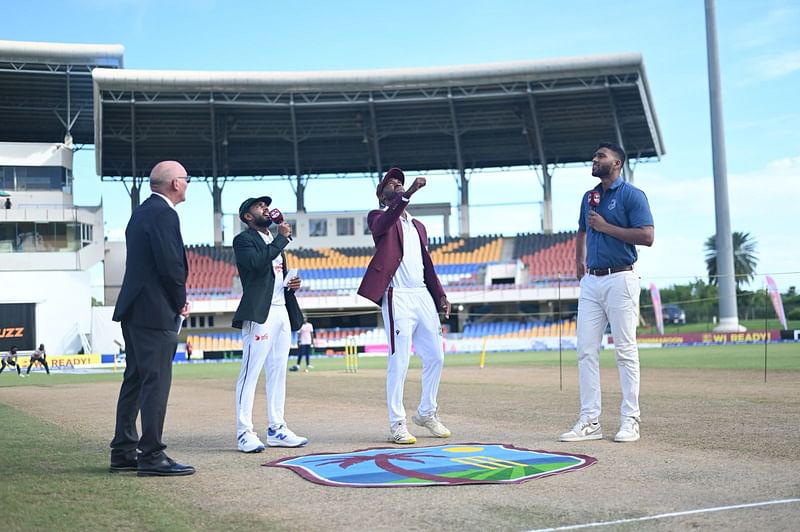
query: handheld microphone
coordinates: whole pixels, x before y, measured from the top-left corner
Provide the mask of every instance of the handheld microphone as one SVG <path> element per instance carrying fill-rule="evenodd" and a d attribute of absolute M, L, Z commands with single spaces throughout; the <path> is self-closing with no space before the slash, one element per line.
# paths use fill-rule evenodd
<path fill-rule="evenodd" d="M 274 208 L 269 211 L 269 216 L 272 222 L 276 224 L 276 225 L 281 223 L 284 221 L 284 217 L 282 213 L 279 209 L 275 208 Z"/>
<path fill-rule="evenodd" d="M 270 220 L 275 224 L 278 225 L 284 222 L 284 217 L 281 211 L 277 208 L 273 208 L 268 212 Z M 288 238 L 291 242 L 292 238 L 293 237 L 289 236 Z"/>
<path fill-rule="evenodd" d="M 588 204 L 592 210 L 592 211 L 596 211 L 596 209 L 599 205 L 600 201 L 600 192 L 594 189 L 589 191 L 587 199 Z"/>

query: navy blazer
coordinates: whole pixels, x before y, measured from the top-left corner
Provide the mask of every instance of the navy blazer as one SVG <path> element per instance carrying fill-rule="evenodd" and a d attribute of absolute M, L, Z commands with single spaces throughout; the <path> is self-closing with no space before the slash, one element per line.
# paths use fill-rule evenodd
<path fill-rule="evenodd" d="M 126 268 L 122 284 L 113 315 L 113 320 L 154 329 L 175 330 L 177 326 L 176 319 L 186 302 L 186 282 L 188 274 L 188 266 L 177 213 L 164 199 L 156 195 L 152 195 L 135 209 L 126 228 Z"/>
<path fill-rule="evenodd" d="M 242 328 L 243 321 L 247 320 L 259 323 L 265 323 L 271 306 L 275 280 L 272 261 L 279 255 L 283 256 L 285 270 L 284 275 L 288 272 L 286 259 L 283 250 L 290 241 L 279 232 L 268 246 L 257 230 L 250 228 L 240 233 L 234 238 L 233 245 L 237 267 L 242 285 L 243 293 L 232 322 L 233 328 Z"/>
<path fill-rule="evenodd" d="M 389 205 L 385 211 L 377 209 L 368 213 L 368 224 L 375 243 L 375 253 L 368 266 L 357 293 L 379 305 L 383 296 L 400 264 L 403 256 L 403 232 L 400 217 L 408 202 L 399 194 Z M 440 310 L 442 297 L 445 293 L 434 269 L 433 263 L 427 248 L 427 233 L 425 227 L 420 221 L 413 219 L 413 223 L 417 229 L 421 244 L 425 284 L 434 301 L 435 307 Z"/>

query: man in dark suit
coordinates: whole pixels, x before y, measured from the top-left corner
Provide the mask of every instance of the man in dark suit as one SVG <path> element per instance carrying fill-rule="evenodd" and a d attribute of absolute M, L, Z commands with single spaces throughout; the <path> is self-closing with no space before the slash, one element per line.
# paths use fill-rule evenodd
<path fill-rule="evenodd" d="M 111 443 L 111 471 L 138 471 L 138 476 L 173 476 L 192 475 L 196 470 L 191 466 L 177 463 L 165 454 L 162 434 L 172 374 L 172 358 L 177 346 L 177 335 L 181 322 L 190 313 L 186 296 L 186 282 L 188 271 L 179 221 L 175 206 L 185 200 L 189 179 L 183 166 L 174 161 L 162 161 L 155 166 L 150 175 L 150 187 L 153 194 L 134 211 L 126 229 L 126 270 L 112 320 L 121 322 L 126 351 L 126 367 L 117 405 L 115 436 Z M 142 436 L 137 435 L 136 418 L 141 411 Z"/>
<path fill-rule="evenodd" d="M 288 290 L 297 290 L 301 284 L 299 277 L 287 278 L 286 262 L 283 250 L 291 240 L 291 226 L 280 219 L 275 237 L 268 231 L 272 221 L 269 208 L 272 198 L 264 197 L 248 198 L 241 205 L 239 211 L 240 220 L 249 227 L 234 238 L 233 246 L 243 291 L 242 297 L 233 319 L 233 327 L 242 329 L 243 357 L 235 393 L 236 409 L 237 443 L 239 451 L 246 453 L 258 453 L 266 448 L 254 430 L 252 415 L 256 386 L 263 367 L 266 374 L 266 383 L 268 426 L 266 433 L 266 444 L 272 447 L 300 447 L 307 443 L 309 439 L 297 435 L 287 427 L 284 416 L 286 372 L 291 339 L 291 329 L 287 305 Z"/>
<path fill-rule="evenodd" d="M 418 177 L 408 190 L 404 189 L 404 173 L 398 168 L 392 168 L 385 175 L 377 187 L 376 194 L 383 208 L 368 213 L 368 224 L 375 243 L 375 253 L 369 264 L 357 293 L 381 306 L 389 347 L 387 374 L 387 399 L 389 411 L 390 432 L 389 441 L 399 444 L 415 444 L 417 439 L 407 430 L 403 396 L 405 379 L 410 359 L 412 343 L 423 364 L 421 398 L 416 414 L 411 417 L 415 424 L 426 427 L 434 437 L 447 438 L 451 433 L 438 419 L 437 393 L 444 360 L 441 328 L 437 308 L 442 310 L 449 318 L 450 304 L 435 271 L 427 246 L 427 234 L 424 225 L 407 213 L 406 208 L 412 195 L 427 184 L 425 177 Z"/>

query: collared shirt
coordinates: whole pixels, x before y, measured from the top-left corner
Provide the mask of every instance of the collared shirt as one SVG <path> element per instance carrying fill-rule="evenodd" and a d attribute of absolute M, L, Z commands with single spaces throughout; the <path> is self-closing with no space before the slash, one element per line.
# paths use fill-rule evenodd
<path fill-rule="evenodd" d="M 413 217 L 406 212 L 406 218 L 400 217 L 401 226 L 403 231 L 403 257 L 392 279 L 390 286 L 396 288 L 414 289 L 421 288 L 425 288 L 424 275 L 424 268 L 422 258 L 422 251 L 420 237 L 416 227 L 412 222 Z"/>
<path fill-rule="evenodd" d="M 636 228 L 654 225 L 646 195 L 638 188 L 618 177 L 608 190 L 604 191 L 601 183 L 593 189 L 601 193 L 600 203 L 595 210 L 609 223 L 624 228 Z M 587 192 L 583 197 L 580 209 L 579 230 L 587 233 L 587 266 L 591 269 L 602 269 L 623 266 L 633 265 L 638 257 L 635 246 L 607 234 L 593 230 L 588 225 L 588 217 L 590 210 Z"/>
<path fill-rule="evenodd" d="M 156 192 L 152 192 L 152 195 L 154 195 L 159 197 L 165 200 L 170 207 L 177 212 L 176 209 L 175 205 L 173 203 L 169 198 L 162 194 Z"/>
<path fill-rule="evenodd" d="M 280 254 L 272 261 L 275 280 L 271 304 L 274 305 L 285 306 L 284 281 L 284 271 L 283 256 Z M 259 234 L 268 246 L 273 240 L 272 236 L 267 230 L 266 235 L 264 232 L 258 231 Z"/>

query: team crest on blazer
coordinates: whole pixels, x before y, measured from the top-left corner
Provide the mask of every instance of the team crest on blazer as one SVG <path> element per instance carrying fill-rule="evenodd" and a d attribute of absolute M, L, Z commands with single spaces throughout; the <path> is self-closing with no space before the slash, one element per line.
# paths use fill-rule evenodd
<path fill-rule="evenodd" d="M 415 487 L 441 485 L 487 484 L 513 484 L 572 471 L 592 465 L 596 462 L 595 458 L 578 454 L 525 449 L 506 444 L 463 443 L 405 449 L 390 447 L 373 448 L 341 453 L 321 453 L 280 459 L 264 464 L 269 467 L 286 467 L 307 480 L 321 485 L 349 487 Z"/>

